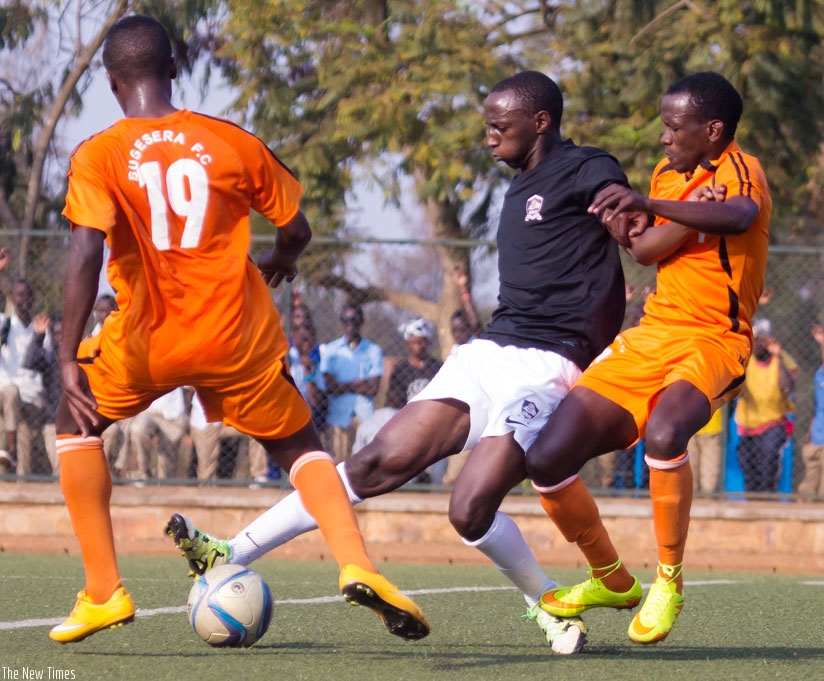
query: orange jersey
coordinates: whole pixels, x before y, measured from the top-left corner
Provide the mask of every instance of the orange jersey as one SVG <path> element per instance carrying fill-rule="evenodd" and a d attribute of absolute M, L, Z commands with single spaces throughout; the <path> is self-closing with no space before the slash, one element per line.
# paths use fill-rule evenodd
<path fill-rule="evenodd" d="M 302 187 L 292 174 L 259 139 L 230 122 L 183 110 L 158 119 L 125 118 L 80 144 L 72 155 L 64 214 L 73 224 L 104 231 L 110 251 L 107 276 L 116 293 L 118 308 L 106 321 L 100 341 L 100 353 L 118 357 L 118 382 L 142 388 L 167 387 L 230 375 L 248 364 L 252 354 L 273 362 L 289 348 L 267 286 L 248 256 L 250 242 L 249 213 L 252 208 L 280 227 L 297 215 Z"/>
<path fill-rule="evenodd" d="M 742 334 L 751 342 L 751 320 L 763 288 L 766 268 L 772 201 L 765 175 L 757 159 L 741 151 L 733 141 L 718 159 L 710 164 L 699 166 L 691 177 L 672 169 L 665 158 L 656 167 L 651 184 L 650 199 L 686 200 L 695 189 L 702 186 L 727 185 L 727 198 L 743 195 L 751 198 L 758 207 L 758 215 L 744 234 L 720 236 L 696 232 L 681 249 L 658 265 L 656 292 L 647 300 L 641 324 L 697 326 Z M 669 221 L 656 217 L 656 225 Z"/>

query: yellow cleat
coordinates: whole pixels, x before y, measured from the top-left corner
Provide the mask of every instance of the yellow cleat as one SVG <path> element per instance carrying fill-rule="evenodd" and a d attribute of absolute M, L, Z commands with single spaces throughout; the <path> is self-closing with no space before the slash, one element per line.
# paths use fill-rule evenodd
<path fill-rule="evenodd" d="M 676 592 L 676 583 L 658 576 L 652 585 L 641 609 L 635 616 L 629 626 L 628 635 L 633 642 L 644 644 L 656 643 L 667 637 L 683 607 L 684 599 L 683 595 Z"/>
<path fill-rule="evenodd" d="M 60 643 L 77 642 L 96 632 L 106 628 L 114 628 L 132 621 L 135 614 L 135 608 L 133 600 L 122 586 L 118 588 L 105 604 L 96 604 L 91 601 L 84 590 L 79 592 L 76 604 L 69 617 L 62 623 L 54 627 L 49 634 L 51 639 Z"/>
<path fill-rule="evenodd" d="M 355 565 L 344 565 L 340 575 L 339 586 L 345 600 L 352 605 L 362 605 L 373 610 L 392 634 L 408 640 L 419 639 L 429 635 L 430 627 L 422 611 L 416 603 L 402 593 L 382 575 L 367 571 Z"/>
<path fill-rule="evenodd" d="M 578 615 L 589 609 L 597 607 L 607 607 L 617 609 L 632 609 L 641 601 L 642 591 L 641 585 L 637 578 L 633 577 L 633 585 L 627 592 L 615 592 L 607 588 L 599 578 L 591 578 L 577 585 L 552 589 L 543 594 L 539 602 L 541 608 L 548 613 L 557 617 L 570 617 Z"/>

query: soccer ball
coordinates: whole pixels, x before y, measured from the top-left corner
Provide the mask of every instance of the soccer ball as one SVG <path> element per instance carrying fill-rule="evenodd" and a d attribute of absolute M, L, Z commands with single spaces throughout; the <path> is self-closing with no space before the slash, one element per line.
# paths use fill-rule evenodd
<path fill-rule="evenodd" d="M 249 647 L 263 636 L 271 621 L 273 602 L 269 587 L 258 573 L 242 565 L 224 564 L 210 570 L 196 580 L 190 591 L 187 604 L 188 619 L 196 634 L 212 647 Z"/>

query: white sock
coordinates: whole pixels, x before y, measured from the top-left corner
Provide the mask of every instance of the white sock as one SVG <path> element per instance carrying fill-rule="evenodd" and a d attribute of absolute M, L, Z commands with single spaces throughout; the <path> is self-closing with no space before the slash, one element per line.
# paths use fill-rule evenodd
<path fill-rule="evenodd" d="M 317 528 L 317 523 L 304 507 L 297 491 L 293 491 L 254 520 L 245 528 L 229 541 L 232 556 L 230 562 L 235 564 L 248 565 L 265 554 L 299 535 Z M 356 504 L 362 501 L 352 490 L 345 472 L 344 464 L 340 463 L 337 467 L 352 504 Z"/>
<path fill-rule="evenodd" d="M 532 606 L 536 604 L 544 592 L 559 585 L 544 573 L 525 541 L 516 523 L 508 516 L 499 510 L 495 515 L 492 525 L 486 534 L 478 540 L 471 542 L 464 539 L 465 544 L 475 547 L 492 560 L 499 571 L 522 592 L 528 605 Z"/>

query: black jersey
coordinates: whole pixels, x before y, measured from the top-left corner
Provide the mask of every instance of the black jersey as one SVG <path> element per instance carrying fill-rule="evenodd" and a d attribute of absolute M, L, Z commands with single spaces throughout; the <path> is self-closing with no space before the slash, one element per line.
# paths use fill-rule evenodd
<path fill-rule="evenodd" d="M 626 298 L 618 245 L 595 215 L 586 212 L 597 191 L 612 183 L 628 185 L 627 179 L 615 158 L 600 149 L 577 146 L 570 141 L 566 141 L 531 170 L 514 178 L 504 198 L 497 235 L 499 279 L 498 305 L 484 336 L 499 344 L 551 350 L 571 360 L 583 369 L 614 339 L 622 326 Z"/>

